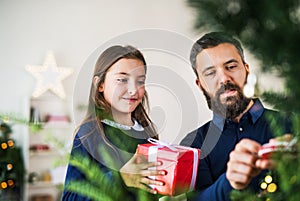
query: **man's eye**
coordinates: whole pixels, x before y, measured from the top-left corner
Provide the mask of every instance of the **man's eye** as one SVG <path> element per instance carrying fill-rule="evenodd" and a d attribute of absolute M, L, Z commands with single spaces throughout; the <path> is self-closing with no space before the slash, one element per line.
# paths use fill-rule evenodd
<path fill-rule="evenodd" d="M 231 66 L 227 66 L 226 68 L 228 68 L 226 69 L 232 71 L 237 69 L 237 66 L 235 65 Z"/>
<path fill-rule="evenodd" d="M 206 71 L 204 74 L 205 78 L 206 77 L 214 76 L 215 75 L 215 71 Z"/>

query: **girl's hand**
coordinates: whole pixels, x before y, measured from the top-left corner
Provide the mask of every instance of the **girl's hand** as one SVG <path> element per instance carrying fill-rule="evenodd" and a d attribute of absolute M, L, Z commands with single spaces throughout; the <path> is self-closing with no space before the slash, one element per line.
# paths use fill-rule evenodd
<path fill-rule="evenodd" d="M 120 170 L 120 173 L 123 180 L 127 187 L 133 187 L 145 190 L 153 194 L 157 194 L 156 190 L 151 188 L 149 185 L 156 185 L 161 186 L 165 184 L 161 181 L 154 180 L 149 178 L 149 176 L 152 176 L 165 175 L 165 171 L 163 170 L 158 170 L 157 168 L 149 169 L 148 168 L 161 166 L 163 164 L 160 162 L 149 162 L 147 161 L 143 158 L 139 157 L 140 161 L 141 160 L 138 164 L 137 162 L 138 157 L 136 153 Z"/>

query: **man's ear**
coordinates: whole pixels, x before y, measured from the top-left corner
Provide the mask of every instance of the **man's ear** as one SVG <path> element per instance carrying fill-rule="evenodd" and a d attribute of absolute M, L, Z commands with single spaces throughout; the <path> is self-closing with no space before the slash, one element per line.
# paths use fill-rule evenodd
<path fill-rule="evenodd" d="M 199 78 L 196 78 L 195 82 L 198 87 L 200 85 L 200 81 Z"/>
<path fill-rule="evenodd" d="M 201 80 L 200 82 L 199 78 L 196 78 L 195 82 L 198 87 L 201 91 L 203 91 L 203 87 L 201 85 Z"/>
<path fill-rule="evenodd" d="M 93 79 L 93 84 L 96 89 L 98 87 L 98 91 L 101 92 L 105 91 L 104 90 L 104 87 L 102 83 L 99 87 L 98 86 L 98 82 L 99 84 L 100 80 L 99 76 L 95 76 Z"/>
<path fill-rule="evenodd" d="M 207 87 L 205 81 L 204 83 L 203 79 L 201 83 L 201 79 L 197 77 L 195 81 L 197 86 L 200 90 L 201 92 L 206 93 L 207 93 L 207 90 L 209 89 L 204 89 Z"/>
<path fill-rule="evenodd" d="M 246 63 L 244 64 L 247 74 L 251 73 L 250 72 L 249 65 Z"/>

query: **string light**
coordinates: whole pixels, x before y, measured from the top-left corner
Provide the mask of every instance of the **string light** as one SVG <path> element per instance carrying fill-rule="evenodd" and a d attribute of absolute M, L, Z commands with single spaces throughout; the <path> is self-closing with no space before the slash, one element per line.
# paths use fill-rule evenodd
<path fill-rule="evenodd" d="M 66 97 L 62 83 L 62 79 L 63 80 L 67 77 L 73 73 L 73 71 L 71 68 L 57 67 L 56 61 L 52 52 L 50 50 L 47 55 L 43 65 L 41 66 L 34 66 L 28 65 L 24 68 L 29 72 L 37 79 L 37 83 L 34 91 L 32 95 L 34 97 L 38 97 L 47 91 L 50 90 L 54 93 L 61 98 L 65 98 Z"/>
<path fill-rule="evenodd" d="M 1 148 L 4 150 L 8 148 L 6 147 L 8 147 L 6 142 L 2 142 L 1 144 Z"/>
<path fill-rule="evenodd" d="M 268 184 L 264 182 L 262 182 L 260 186 L 261 188 L 261 189 L 265 190 L 267 188 Z"/>
<path fill-rule="evenodd" d="M 268 185 L 267 190 L 268 192 L 273 193 L 277 190 L 277 185 L 274 183 L 272 183 Z"/>
<path fill-rule="evenodd" d="M 8 139 L 7 144 L 9 147 L 13 147 L 14 145 L 14 141 L 13 140 L 9 140 Z"/>
<path fill-rule="evenodd" d="M 8 163 L 6 167 L 8 171 L 12 170 L 13 166 L 11 163 Z"/>
<path fill-rule="evenodd" d="M 14 185 L 14 181 L 10 179 L 7 181 L 8 186 L 13 187 Z"/>
<path fill-rule="evenodd" d="M 273 177 L 270 175 L 266 175 L 263 182 L 260 185 L 261 189 L 265 190 L 270 193 L 272 193 L 276 192 L 277 188 L 277 185 L 275 183 L 271 183 L 273 182 Z"/>
<path fill-rule="evenodd" d="M 265 182 L 269 184 L 271 183 L 273 179 L 271 175 L 267 175 L 265 178 Z"/>
<path fill-rule="evenodd" d="M 7 189 L 8 187 L 12 188 L 10 187 L 14 187 L 15 183 L 14 180 L 10 179 L 6 180 L 8 181 L 2 181 L 0 184 L 0 189 Z"/>
<path fill-rule="evenodd" d="M 14 145 L 14 141 L 13 140 L 9 140 L 6 142 L 2 142 L 1 145 L 2 150 L 6 150 L 9 146 L 11 149 Z"/>
<path fill-rule="evenodd" d="M 7 184 L 4 180 L 2 183 L 1 181 L 1 187 L 2 189 L 6 189 L 8 185 Z"/>

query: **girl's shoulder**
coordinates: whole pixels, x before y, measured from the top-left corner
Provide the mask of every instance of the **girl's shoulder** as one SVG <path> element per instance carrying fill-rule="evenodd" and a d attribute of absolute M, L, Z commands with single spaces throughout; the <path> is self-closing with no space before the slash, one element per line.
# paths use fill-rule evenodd
<path fill-rule="evenodd" d="M 78 128 L 76 132 L 75 138 L 79 138 L 83 137 L 88 134 L 96 132 L 98 132 L 99 128 L 99 126 L 96 121 L 88 121 L 90 122 L 85 122 L 81 124 Z"/>

